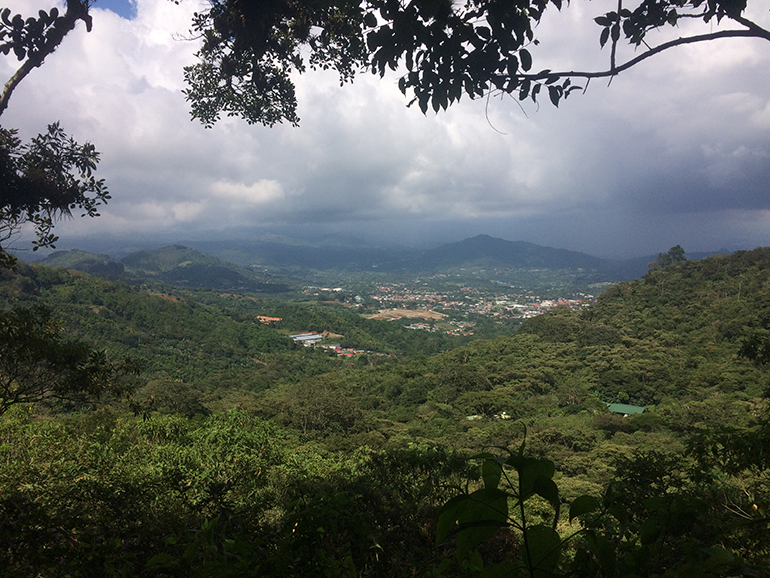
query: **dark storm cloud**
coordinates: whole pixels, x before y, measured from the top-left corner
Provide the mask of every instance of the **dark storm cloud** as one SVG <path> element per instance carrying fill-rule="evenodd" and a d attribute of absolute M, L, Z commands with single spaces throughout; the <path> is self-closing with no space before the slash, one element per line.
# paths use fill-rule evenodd
<path fill-rule="evenodd" d="M 768 242 L 770 205 L 770 42 L 732 42 L 688 48 L 660 57 L 607 83 L 592 83 L 585 94 L 574 94 L 558 108 L 519 103 L 509 97 L 460 103 L 441 115 L 423 115 L 407 106 L 392 77 L 382 80 L 363 74 L 354 85 L 340 88 L 334 75 L 312 73 L 298 80 L 301 127 L 256 127 L 228 118 L 209 131 L 190 121 L 182 94 L 182 66 L 192 61 L 196 43 L 179 41 L 199 3 L 189 0 L 178 6 L 165 0 L 138 0 L 136 18 L 128 22 L 109 11 L 95 10 L 93 33 L 77 29 L 45 65 L 24 81 L 2 121 L 30 135 L 57 118 L 78 140 L 92 140 L 104 154 L 99 173 L 108 180 L 114 199 L 97 221 L 79 219 L 61 224 L 60 235 L 100 234 L 144 237 L 160 233 L 190 238 L 199 231 L 222 236 L 235 229 L 287 225 L 357 233 L 377 239 L 414 244 L 483 233 L 603 254 L 659 251 L 686 238 L 690 250 Z M 601 2 L 575 4 L 540 25 L 544 66 L 597 67 L 606 64 L 591 17 L 605 10 Z M 13 0 L 9 7 L 26 11 L 49 6 L 49 0 Z M 1 63 L 6 78 L 16 62 Z"/>

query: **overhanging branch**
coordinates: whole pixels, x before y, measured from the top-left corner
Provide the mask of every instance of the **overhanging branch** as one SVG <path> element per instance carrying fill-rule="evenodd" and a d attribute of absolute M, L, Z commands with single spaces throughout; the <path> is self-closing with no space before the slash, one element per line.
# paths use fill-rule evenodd
<path fill-rule="evenodd" d="M 613 67 L 609 70 L 599 71 L 570 71 L 556 72 L 548 70 L 533 74 L 522 74 L 516 75 L 516 79 L 523 80 L 536 81 L 557 78 L 602 78 L 611 77 L 632 67 L 649 58 L 666 50 L 683 45 L 714 40 L 724 38 L 760 38 L 770 41 L 770 32 L 755 25 L 747 30 L 727 30 L 706 34 L 680 38 L 667 42 L 648 50 L 642 54 L 622 64 Z"/>
<path fill-rule="evenodd" d="M 0 96 L 0 117 L 6 109 L 12 93 L 22 80 L 34 69 L 42 65 L 46 57 L 53 53 L 68 33 L 75 28 L 78 20 L 83 20 L 89 33 L 92 26 L 92 19 L 88 12 L 88 3 L 84 0 L 67 0 L 67 9 L 61 21 L 55 24 L 41 48 L 25 60 L 21 66 L 4 85 L 2 94 Z"/>

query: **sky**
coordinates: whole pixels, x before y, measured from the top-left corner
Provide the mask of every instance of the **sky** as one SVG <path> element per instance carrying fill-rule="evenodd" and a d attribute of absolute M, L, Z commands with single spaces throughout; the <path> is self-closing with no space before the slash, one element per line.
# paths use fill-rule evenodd
<path fill-rule="evenodd" d="M 183 94 L 183 66 L 194 63 L 197 44 L 188 35 L 192 13 L 206 9 L 206 0 L 100 0 L 92 5 L 93 31 L 87 34 L 82 22 L 53 55 L 21 83 L 1 121 L 30 138 L 56 119 L 75 140 L 93 142 L 102 155 L 98 175 L 106 180 L 113 198 L 96 219 L 74 218 L 57 224 L 61 248 L 181 242 L 193 239 L 248 239 L 270 234 L 312 239 L 334 234 L 381 246 L 430 247 L 480 234 L 581 251 L 606 258 L 655 254 L 679 243 L 687 252 L 748 249 L 770 243 L 770 41 L 726 40 L 682 47 L 651 59 L 611 81 L 593 81 L 584 93 L 575 92 L 556 109 L 549 102 L 522 104 L 510 97 L 460 101 L 446 112 L 424 115 L 398 91 L 396 73 L 381 79 L 363 71 L 352 85 L 340 86 L 335 74 L 309 73 L 297 78 L 300 126 L 261 127 L 228 117 L 209 130 L 191 119 Z M 613 8 L 614 0 L 574 1 L 561 13 L 548 14 L 536 31 L 541 43 L 534 52 L 536 69 L 607 68 L 608 50 L 599 50 L 599 29 L 591 18 Z M 56 0 L 7 0 L 2 4 L 23 15 L 56 5 Z M 0 58 L 3 83 L 18 64 L 14 57 Z M 768 26 L 770 17 L 766 6 L 751 17 Z"/>

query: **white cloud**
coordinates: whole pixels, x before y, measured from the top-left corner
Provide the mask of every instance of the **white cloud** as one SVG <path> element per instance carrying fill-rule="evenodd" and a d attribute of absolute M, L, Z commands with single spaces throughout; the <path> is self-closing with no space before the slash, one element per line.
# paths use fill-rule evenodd
<path fill-rule="evenodd" d="M 212 184 L 211 189 L 214 196 L 223 198 L 230 203 L 250 205 L 259 205 L 271 201 L 275 201 L 284 198 L 283 187 L 278 181 L 263 179 L 253 184 L 249 185 L 240 183 L 224 182 L 219 181 Z"/>

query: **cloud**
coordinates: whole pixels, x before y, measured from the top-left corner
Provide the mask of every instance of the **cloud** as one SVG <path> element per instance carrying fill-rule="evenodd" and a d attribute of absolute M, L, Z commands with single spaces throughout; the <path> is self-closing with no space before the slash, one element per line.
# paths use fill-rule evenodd
<path fill-rule="evenodd" d="M 650 60 L 611 81 L 591 82 L 585 95 L 576 93 L 560 105 L 521 103 L 510 97 L 462 101 L 444 114 L 423 116 L 398 92 L 395 75 L 380 79 L 363 72 L 352 86 L 340 87 L 337 77 L 327 72 L 310 73 L 297 79 L 301 128 L 252 126 L 227 118 L 209 130 L 190 120 L 183 94 L 182 68 L 193 61 L 197 42 L 184 39 L 193 12 L 208 5 L 199 1 L 137 0 L 135 18 L 129 21 L 96 4 L 92 33 L 79 26 L 48 61 L 21 84 L 2 120 L 30 137 L 58 118 L 75 139 L 92 141 L 103 154 L 98 174 L 107 179 L 114 198 L 97 220 L 75 219 L 62 223 L 58 232 L 63 239 L 85 235 L 194 237 L 196 232 L 225 235 L 236 228 L 285 226 L 359 232 L 366 237 L 404 243 L 427 243 L 483 233 L 600 253 L 657 252 L 681 241 L 688 251 L 766 241 L 770 228 L 770 76 L 770 44 L 756 41 L 725 41 L 683 48 Z M 598 29 L 591 17 L 614 8 L 612 1 L 571 4 L 560 13 L 549 14 L 539 28 L 538 65 L 560 68 L 598 68 L 607 65 L 608 52 L 598 48 Z M 10 0 L 8 7 L 25 13 L 51 7 L 47 0 Z M 7 79 L 16 63 L 4 58 L 0 70 Z"/>
<path fill-rule="evenodd" d="M 213 194 L 224 199 L 246 205 L 258 205 L 267 202 L 283 198 L 284 196 L 281 184 L 275 181 L 263 179 L 249 186 L 240 183 L 222 182 L 214 182 L 211 188 Z"/>

